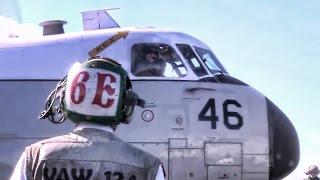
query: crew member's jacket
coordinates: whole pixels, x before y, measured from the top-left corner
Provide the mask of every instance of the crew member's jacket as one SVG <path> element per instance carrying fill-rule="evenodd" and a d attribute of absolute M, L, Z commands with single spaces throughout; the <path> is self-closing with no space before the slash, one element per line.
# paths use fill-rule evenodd
<path fill-rule="evenodd" d="M 134 147 L 118 138 L 112 133 L 97 129 L 86 128 L 86 129 L 77 130 L 69 134 L 52 138 L 38 142 L 26 148 L 26 159 L 27 179 L 82 179 L 86 180 L 101 179 L 105 179 L 109 180 L 114 179 L 143 180 L 154 180 L 156 176 L 160 163 L 159 159 L 152 155 L 139 149 Z"/>

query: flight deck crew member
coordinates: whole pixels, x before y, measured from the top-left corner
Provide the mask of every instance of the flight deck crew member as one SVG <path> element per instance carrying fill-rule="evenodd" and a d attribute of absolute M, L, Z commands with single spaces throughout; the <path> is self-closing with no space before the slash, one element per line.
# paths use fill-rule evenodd
<path fill-rule="evenodd" d="M 11 177 L 11 180 L 67 179 L 74 179 L 91 180 L 95 179 L 118 180 L 161 180 L 165 179 L 163 168 L 159 159 L 152 155 L 139 149 L 134 147 L 118 138 L 113 132 L 120 123 L 128 124 L 135 105 L 143 106 L 143 101 L 131 89 L 131 83 L 126 71 L 116 62 L 109 59 L 96 57 L 88 60 L 81 64 L 77 63 L 70 69 L 68 76 L 62 79 L 58 84 L 56 88 L 49 96 L 46 105 L 46 110 L 41 114 L 40 118 L 46 118 L 55 123 L 61 123 L 67 117 L 77 125 L 73 132 L 65 135 L 55 137 L 38 142 L 27 147 L 20 158 Z M 53 106 L 57 101 L 61 103 L 60 106 Z"/>
<path fill-rule="evenodd" d="M 320 180 L 320 178 L 318 176 L 319 172 L 320 172 L 317 166 L 313 165 L 309 166 L 307 171 L 304 173 L 309 176 L 308 177 L 308 178 L 303 179 L 305 180 Z"/>

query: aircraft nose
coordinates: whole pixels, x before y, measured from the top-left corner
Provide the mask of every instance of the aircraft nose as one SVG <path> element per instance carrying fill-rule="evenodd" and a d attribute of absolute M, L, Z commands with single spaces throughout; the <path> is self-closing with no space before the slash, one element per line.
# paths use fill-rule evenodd
<path fill-rule="evenodd" d="M 290 173 L 297 167 L 300 157 L 300 152 L 299 141 L 297 133 L 293 125 L 285 114 L 274 104 L 270 100 L 266 98 L 268 113 L 269 131 L 269 135 L 270 167 L 270 179 L 282 179 Z"/>

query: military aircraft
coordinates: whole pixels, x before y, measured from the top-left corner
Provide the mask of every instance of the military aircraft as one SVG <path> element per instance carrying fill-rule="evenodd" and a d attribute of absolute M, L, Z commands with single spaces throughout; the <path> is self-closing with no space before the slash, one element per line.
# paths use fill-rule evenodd
<path fill-rule="evenodd" d="M 132 81 L 134 91 L 145 101 L 145 108 L 136 107 L 131 124 L 119 126 L 116 132 L 119 136 L 130 143 L 159 157 L 163 161 L 168 180 L 247 179 L 281 179 L 294 170 L 299 162 L 299 142 L 297 134 L 293 125 L 284 113 L 266 97 L 250 86 L 229 74 L 208 46 L 199 40 L 189 35 L 179 32 L 155 28 L 120 28 L 114 20 L 104 11 L 89 11 L 83 13 L 84 31 L 64 34 L 61 28 L 64 21 L 50 21 L 42 24 L 50 28 L 44 30 L 44 36 L 30 40 L 25 40 L 17 38 L 8 39 L 6 43 L 0 43 L 0 112 L 1 116 L 0 137 L 0 179 L 7 179 L 25 146 L 42 139 L 69 132 L 73 128 L 73 124 L 67 121 L 58 126 L 38 119 L 38 115 L 44 108 L 47 96 L 75 62 L 84 60 L 92 56 L 108 57 L 117 61 L 127 70 Z"/>

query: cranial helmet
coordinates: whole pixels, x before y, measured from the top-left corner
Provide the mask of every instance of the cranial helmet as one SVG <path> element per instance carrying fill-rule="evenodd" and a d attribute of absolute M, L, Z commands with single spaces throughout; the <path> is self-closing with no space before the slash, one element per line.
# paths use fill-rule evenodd
<path fill-rule="evenodd" d="M 120 123 L 129 123 L 135 105 L 143 106 L 144 101 L 138 98 L 137 94 L 132 91 L 131 82 L 125 70 L 116 62 L 110 59 L 96 57 L 88 60 L 83 63 L 75 63 L 69 71 L 68 76 L 63 79 L 58 84 L 57 88 L 49 96 L 46 107 L 46 111 L 41 114 L 39 118 L 47 118 L 55 123 L 59 123 L 63 121 L 65 117 L 68 117 L 69 119 L 77 124 L 82 121 L 91 122 L 106 125 L 116 125 Z M 56 110 L 52 108 L 53 103 L 59 96 L 61 104 Z M 52 121 L 55 112 L 63 113 L 59 119 L 59 121 Z"/>

